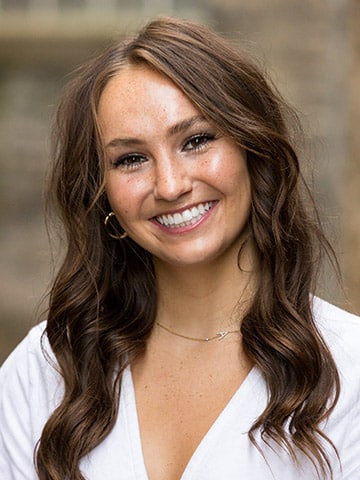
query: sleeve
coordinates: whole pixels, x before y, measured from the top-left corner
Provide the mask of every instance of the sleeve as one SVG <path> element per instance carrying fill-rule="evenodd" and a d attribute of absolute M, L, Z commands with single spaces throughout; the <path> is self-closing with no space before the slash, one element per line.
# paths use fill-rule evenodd
<path fill-rule="evenodd" d="M 341 465 L 338 478 L 342 480 L 351 480 L 360 479 L 360 367 L 360 355 L 352 356 L 352 362 L 348 363 L 347 370 L 340 372 L 342 382 L 339 403 L 339 410 L 334 415 L 334 426 L 335 436 L 338 440 L 337 446 Z M 355 337 L 358 344 L 357 349 L 359 349 L 360 343 L 360 327 Z"/>
<path fill-rule="evenodd" d="M 335 445 L 339 455 L 340 463 L 335 459 L 335 471 L 334 480 L 360 480 L 360 318 L 325 302 L 319 302 L 318 312 L 324 337 L 331 351 L 338 368 L 341 386 L 338 402 L 328 421 L 328 427 L 325 432 Z"/>
<path fill-rule="evenodd" d="M 341 479 L 346 480 L 353 480 L 360 477 L 360 397 L 356 403 L 352 412 L 349 412 L 349 418 L 347 423 L 348 427 L 345 441 L 340 453 L 340 456 L 342 465 L 342 474 Z"/>
<path fill-rule="evenodd" d="M 41 337 L 43 329 L 39 324 L 24 339 L 11 354 L 0 369 L 0 466 L 1 478 L 8 480 L 33 480 L 38 479 L 34 465 L 34 452 L 44 424 L 52 407 L 48 397 L 48 392 L 54 387 L 49 384 L 54 379 L 54 375 L 49 375 L 49 371 L 53 370 L 48 363 L 43 354 L 41 346 Z"/>

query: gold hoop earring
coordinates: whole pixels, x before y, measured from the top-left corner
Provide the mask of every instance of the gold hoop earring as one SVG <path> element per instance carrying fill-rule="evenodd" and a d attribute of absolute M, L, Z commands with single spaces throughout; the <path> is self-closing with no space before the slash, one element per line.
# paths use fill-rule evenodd
<path fill-rule="evenodd" d="M 114 239 L 121 240 L 125 239 L 128 235 L 126 231 L 125 231 L 120 235 L 116 235 L 112 234 L 109 230 L 108 223 L 111 218 L 111 217 L 115 216 L 115 214 L 114 212 L 110 212 L 106 217 L 104 221 L 105 228 L 106 226 L 107 228 L 107 232 L 110 237 Z"/>

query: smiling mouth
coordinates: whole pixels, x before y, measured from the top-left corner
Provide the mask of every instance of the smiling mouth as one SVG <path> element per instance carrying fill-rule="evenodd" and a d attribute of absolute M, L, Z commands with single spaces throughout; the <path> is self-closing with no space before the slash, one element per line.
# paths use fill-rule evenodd
<path fill-rule="evenodd" d="M 197 223 L 208 211 L 212 209 L 216 202 L 214 201 L 204 203 L 200 203 L 197 205 L 187 209 L 181 212 L 177 212 L 173 214 L 165 214 L 154 217 L 157 222 L 162 225 L 168 228 L 179 228 L 188 226 Z"/>

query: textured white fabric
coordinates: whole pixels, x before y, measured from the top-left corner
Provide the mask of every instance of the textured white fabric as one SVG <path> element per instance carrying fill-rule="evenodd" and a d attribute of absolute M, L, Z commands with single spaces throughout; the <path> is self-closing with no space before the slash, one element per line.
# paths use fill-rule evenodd
<path fill-rule="evenodd" d="M 27 336 L 9 357 L 0 371 L 0 480 L 33 480 L 37 478 L 33 465 L 33 452 L 47 418 L 62 398 L 62 381 L 54 366 L 49 347 L 45 338 L 44 347 L 51 359 L 45 360 L 39 341 L 45 325 L 41 324 L 31 330 Z M 262 411 L 266 402 L 266 387 L 258 370 L 254 368 L 250 373 L 203 439 L 183 473 L 182 480 L 312 480 L 317 478 L 313 466 L 304 458 L 301 462 L 301 467 L 296 467 L 284 451 L 263 446 L 263 456 L 249 441 L 247 433 L 252 423 Z M 335 480 L 360 480 L 360 319 L 318 299 L 314 303 L 314 310 L 319 327 L 334 356 L 340 372 L 342 384 L 341 396 L 336 408 L 324 427 L 324 431 L 331 439 L 338 449 L 342 463 L 342 472 L 335 457 L 330 448 Z M 118 418 L 115 427 L 103 442 L 81 461 L 81 469 L 87 480 L 148 480 L 141 449 L 141 444 L 131 372 L 128 368 L 124 373 Z"/>

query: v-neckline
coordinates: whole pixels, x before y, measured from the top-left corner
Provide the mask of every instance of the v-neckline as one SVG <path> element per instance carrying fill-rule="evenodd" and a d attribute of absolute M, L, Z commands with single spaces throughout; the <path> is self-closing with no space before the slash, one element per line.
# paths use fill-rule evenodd
<path fill-rule="evenodd" d="M 215 443 L 219 435 L 227 423 L 226 420 L 232 418 L 231 413 L 234 408 L 238 409 L 238 405 L 241 399 L 247 397 L 246 393 L 249 392 L 261 377 L 261 374 L 255 366 L 249 372 L 241 384 L 233 395 L 203 437 L 193 453 L 182 474 L 180 480 L 189 480 L 193 478 L 191 475 L 195 473 L 197 466 L 202 463 L 203 459 L 211 449 L 211 445 Z M 128 433 L 130 437 L 130 448 L 132 453 L 131 457 L 136 459 L 136 466 L 133 465 L 134 472 L 137 480 L 149 480 L 146 468 L 142 447 L 142 442 L 136 402 L 135 390 L 130 366 L 123 372 L 123 377 L 124 389 L 127 393 L 128 402 L 125 402 L 124 408 L 126 409 L 125 414 L 131 427 Z M 248 417 L 242 412 L 244 416 L 244 428 L 248 426 Z M 239 435 L 247 432 L 241 431 Z"/>

